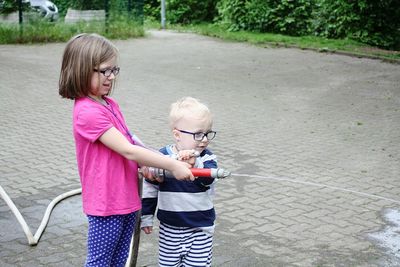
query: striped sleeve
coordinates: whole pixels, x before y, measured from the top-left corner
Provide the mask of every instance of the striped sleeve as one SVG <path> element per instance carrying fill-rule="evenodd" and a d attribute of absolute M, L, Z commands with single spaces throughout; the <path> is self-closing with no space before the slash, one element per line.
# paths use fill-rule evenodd
<path fill-rule="evenodd" d="M 159 186 L 156 184 L 151 183 L 145 179 L 143 179 L 142 203 L 142 205 L 141 227 L 149 226 L 153 226 L 154 215 L 157 207 L 158 197 Z"/>

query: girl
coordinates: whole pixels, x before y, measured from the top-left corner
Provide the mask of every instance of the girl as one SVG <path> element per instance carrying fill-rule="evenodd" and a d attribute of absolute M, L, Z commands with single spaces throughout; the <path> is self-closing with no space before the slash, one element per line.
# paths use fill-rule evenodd
<path fill-rule="evenodd" d="M 141 204 L 138 192 L 138 165 L 152 166 L 169 170 L 180 180 L 193 180 L 194 178 L 189 169 L 189 164 L 169 158 L 146 149 L 141 146 L 139 140 L 135 139 L 129 131 L 119 107 L 116 101 L 108 96 L 112 89 L 114 81 L 120 70 L 117 64 L 118 50 L 108 39 L 96 34 L 79 34 L 71 39 L 67 44 L 63 55 L 59 83 L 59 94 L 64 98 L 75 100 L 73 111 L 73 131 L 76 147 L 76 155 L 82 190 L 83 211 L 87 215 L 89 224 L 88 233 L 86 266 L 124 266 L 129 253 L 129 247 L 135 223 L 135 212 L 141 209 Z"/>

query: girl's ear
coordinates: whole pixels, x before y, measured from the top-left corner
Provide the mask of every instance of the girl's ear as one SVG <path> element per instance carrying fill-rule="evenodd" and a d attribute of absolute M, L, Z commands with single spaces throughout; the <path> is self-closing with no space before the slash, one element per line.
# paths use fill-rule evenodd
<path fill-rule="evenodd" d="M 174 137 L 177 143 L 178 142 L 180 141 L 180 132 L 178 130 L 174 129 L 172 131 Z"/>

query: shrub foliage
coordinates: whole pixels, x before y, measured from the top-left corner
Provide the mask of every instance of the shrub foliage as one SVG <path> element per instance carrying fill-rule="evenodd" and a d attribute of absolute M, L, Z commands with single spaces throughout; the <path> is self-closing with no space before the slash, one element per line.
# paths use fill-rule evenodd
<path fill-rule="evenodd" d="M 400 0 L 394 0 L 261 0 L 166 0 L 167 23 L 191 24 L 205 22 L 213 22 L 226 24 L 231 31 L 243 30 L 261 32 L 280 33 L 295 36 L 313 35 L 323 37 L 339 39 L 348 38 L 368 44 L 389 49 L 400 49 Z M 118 9 L 117 14 L 126 9 L 126 5 L 133 5 L 140 6 L 146 16 L 159 20 L 161 0 L 108 0 L 109 6 L 112 12 Z M 103 9 L 105 0 L 52 0 L 58 6 L 61 16 L 65 15 L 67 8 L 71 7 L 77 9 Z M 4 0 L 2 6 L 2 12 L 16 10 L 16 0 Z"/>
<path fill-rule="evenodd" d="M 219 22 L 228 24 L 231 30 L 239 30 L 241 29 L 254 31 L 280 33 L 292 35 L 314 35 L 331 38 L 350 38 L 365 43 L 386 48 L 400 49 L 400 2 L 397 0 L 361 0 L 357 1 L 349 0 L 236 0 L 220 0 L 217 5 Z"/>
<path fill-rule="evenodd" d="M 246 30 L 264 32 L 269 32 L 282 33 L 297 36 L 309 33 L 308 32 L 308 27 L 312 11 L 312 5 L 310 1 L 306 0 L 299 0 L 295 1 L 287 0 L 280 1 L 276 0 L 251 0 L 247 1 L 235 0 L 221 0 L 218 4 L 219 17 L 221 22 L 229 24 L 232 30 Z"/>
<path fill-rule="evenodd" d="M 166 0 L 166 6 L 167 10 L 166 14 L 167 20 L 171 23 L 180 23 L 184 24 L 193 23 L 208 22 L 212 21 L 216 15 L 216 0 L 204 0 L 200 1 L 196 0 Z"/>
<path fill-rule="evenodd" d="M 316 35 L 334 38 L 344 38 L 348 37 L 364 43 L 387 48 L 400 49 L 400 1 L 396 0 L 360 0 L 356 1 L 346 0 L 318 0 L 314 15 L 314 23 L 312 28 Z"/>

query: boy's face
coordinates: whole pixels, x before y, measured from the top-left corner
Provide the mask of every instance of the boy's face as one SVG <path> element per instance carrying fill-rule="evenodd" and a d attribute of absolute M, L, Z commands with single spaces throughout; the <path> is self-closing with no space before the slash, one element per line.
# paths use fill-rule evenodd
<path fill-rule="evenodd" d="M 181 119 L 180 119 L 176 126 L 177 127 L 173 130 L 173 134 L 178 150 L 189 150 L 193 149 L 201 153 L 208 145 L 210 140 L 206 136 L 200 141 L 195 140 L 193 133 L 208 133 L 211 129 L 210 121 L 207 119 L 201 119 L 187 116 Z"/>

